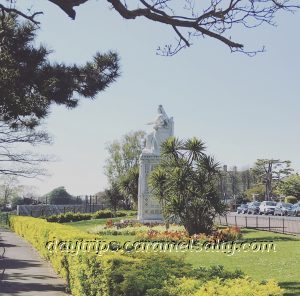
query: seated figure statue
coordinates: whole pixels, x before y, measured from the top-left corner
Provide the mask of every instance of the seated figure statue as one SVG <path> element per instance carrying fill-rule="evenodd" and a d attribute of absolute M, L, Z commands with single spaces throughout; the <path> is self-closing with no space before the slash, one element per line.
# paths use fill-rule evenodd
<path fill-rule="evenodd" d="M 173 136 L 173 117 L 169 118 L 165 112 L 163 106 L 159 104 L 158 110 L 158 114 L 155 120 L 151 122 L 147 123 L 150 125 L 154 125 L 153 126 L 154 131 L 150 133 L 146 136 L 146 139 L 143 151 L 144 154 L 154 154 L 159 155 L 160 153 L 161 144 L 170 137 Z"/>

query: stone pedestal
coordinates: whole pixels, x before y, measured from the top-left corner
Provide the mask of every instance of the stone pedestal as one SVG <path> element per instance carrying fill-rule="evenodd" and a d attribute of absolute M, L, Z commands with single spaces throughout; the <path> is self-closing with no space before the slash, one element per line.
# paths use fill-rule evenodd
<path fill-rule="evenodd" d="M 155 120 L 147 124 L 153 125 L 153 131 L 147 135 L 146 140 L 145 138 L 144 148 L 140 157 L 139 177 L 138 200 L 138 220 L 142 222 L 159 222 L 163 221 L 162 211 L 158 200 L 155 199 L 151 194 L 148 187 L 148 178 L 150 173 L 154 168 L 160 161 L 160 151 L 162 143 L 174 135 L 174 123 L 172 117 L 168 117 L 163 108 L 162 105 L 159 105 L 158 110 L 158 114 Z"/>
<path fill-rule="evenodd" d="M 150 173 L 159 162 L 160 156 L 153 154 L 142 154 L 140 158 L 140 172 L 139 177 L 138 200 L 138 220 L 142 222 L 158 222 L 163 221 L 163 215 L 162 217 L 161 207 L 158 201 L 150 194 L 147 181 Z"/>

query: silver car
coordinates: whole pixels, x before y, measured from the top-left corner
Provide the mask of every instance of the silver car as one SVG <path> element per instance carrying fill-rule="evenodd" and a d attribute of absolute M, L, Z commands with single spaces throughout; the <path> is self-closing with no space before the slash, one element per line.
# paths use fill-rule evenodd
<path fill-rule="evenodd" d="M 289 210 L 291 210 L 293 206 L 293 204 L 289 203 L 278 202 L 276 206 L 274 211 L 274 215 L 285 216 L 287 216 L 289 212 Z"/>
<path fill-rule="evenodd" d="M 260 205 L 259 210 L 259 214 L 261 214 L 270 215 L 268 214 L 274 215 L 275 208 L 276 206 L 276 202 L 270 201 L 263 201 Z"/>
<path fill-rule="evenodd" d="M 292 216 L 300 216 L 300 204 L 297 204 L 293 205 L 293 206 L 289 212 L 289 215 Z"/>

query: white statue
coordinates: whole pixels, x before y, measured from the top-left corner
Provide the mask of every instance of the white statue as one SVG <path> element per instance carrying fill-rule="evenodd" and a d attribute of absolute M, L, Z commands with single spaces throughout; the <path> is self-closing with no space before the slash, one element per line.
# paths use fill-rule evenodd
<path fill-rule="evenodd" d="M 170 137 L 174 135 L 173 131 L 174 129 L 174 123 L 172 117 L 168 117 L 163 108 L 162 105 L 159 105 L 158 110 L 158 114 L 155 120 L 147 124 L 153 125 L 153 131 L 147 135 L 143 142 L 144 142 L 144 148 L 140 157 L 139 170 L 138 199 L 138 219 L 142 222 L 152 222 L 163 221 L 163 217 L 162 212 L 161 205 L 158 200 L 154 197 L 149 189 L 148 184 L 148 179 L 149 175 L 154 168 L 159 164 L 160 160 L 160 154 L 161 144 L 165 141 Z"/>
<path fill-rule="evenodd" d="M 162 105 L 159 105 L 158 110 L 158 114 L 155 120 L 151 122 L 148 123 L 148 125 L 153 125 L 153 127 L 154 131 L 148 134 L 146 137 L 145 145 L 143 151 L 144 154 L 150 154 L 148 153 L 159 155 L 160 153 L 161 144 L 170 137 L 173 136 L 173 125 L 174 127 L 173 118 L 168 117 L 163 108 Z"/>

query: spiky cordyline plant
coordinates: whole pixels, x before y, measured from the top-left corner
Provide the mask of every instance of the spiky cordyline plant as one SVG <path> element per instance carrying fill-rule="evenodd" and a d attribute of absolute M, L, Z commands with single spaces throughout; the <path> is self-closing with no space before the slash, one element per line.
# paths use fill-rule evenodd
<path fill-rule="evenodd" d="M 215 215 L 224 213 L 225 207 L 219 196 L 217 188 L 217 183 L 219 175 L 219 164 L 215 162 L 214 158 L 204 153 L 205 149 L 204 143 L 200 140 L 196 138 L 192 138 L 185 141 L 181 141 L 175 138 L 170 138 L 162 144 L 161 162 L 151 173 L 149 179 L 149 184 L 155 197 L 158 198 L 162 205 L 164 217 L 168 219 L 173 216 L 177 217 L 181 222 L 190 235 L 201 233 L 208 234 L 212 232 Z"/>

